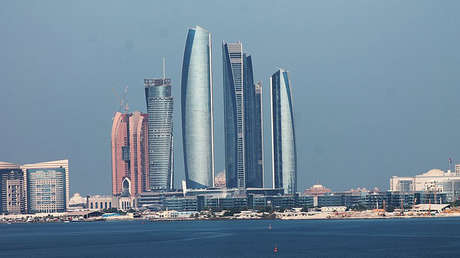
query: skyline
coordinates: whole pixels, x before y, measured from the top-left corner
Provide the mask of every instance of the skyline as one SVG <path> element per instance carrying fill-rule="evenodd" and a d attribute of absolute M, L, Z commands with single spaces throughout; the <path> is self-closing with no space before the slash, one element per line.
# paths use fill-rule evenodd
<path fill-rule="evenodd" d="M 328 9 L 326 16 L 330 22 L 313 13 L 331 7 L 331 3 L 299 5 L 312 7 L 305 11 L 308 18 L 295 16 L 293 29 L 284 32 L 280 28 L 289 24 L 275 24 L 268 21 L 276 15 L 261 7 L 269 18 L 253 17 L 255 24 L 248 24 L 248 30 L 257 31 L 254 36 L 244 31 L 234 31 L 227 25 L 212 21 L 218 18 L 213 14 L 203 19 L 195 15 L 176 23 L 151 27 L 150 18 L 136 18 L 130 24 L 129 19 L 136 17 L 132 9 L 127 8 L 128 15 L 124 15 L 116 8 L 110 5 L 109 10 L 114 14 L 107 19 L 120 18 L 122 22 L 111 25 L 95 21 L 95 29 L 79 24 L 82 20 L 78 13 L 84 6 L 75 6 L 67 22 L 51 24 L 40 15 L 31 16 L 23 22 L 38 21 L 31 27 L 42 34 L 33 45 L 23 38 L 27 31 L 20 22 L 23 17 L 18 11 L 3 15 L 19 30 L 13 33 L 5 27 L 0 27 L 5 36 L 5 62 L 1 60 L 3 87 L 8 97 L 0 106 L 4 117 L 9 125 L 0 129 L 1 141 L 8 147 L 0 150 L 1 160 L 19 163 L 60 158 L 70 158 L 72 192 L 94 193 L 110 191 L 109 127 L 118 101 L 111 92 L 113 87 L 120 88 L 127 84 L 131 88 L 128 97 L 132 110 L 145 111 L 142 95 L 142 78 L 159 76 L 162 55 L 167 57 L 174 97 L 179 96 L 180 66 L 186 28 L 200 23 L 215 35 L 215 45 L 224 40 L 241 40 L 255 59 L 255 72 L 267 93 L 268 77 L 279 64 L 291 71 L 295 94 L 297 140 L 299 144 L 299 191 L 319 182 L 335 190 L 360 186 L 388 189 L 388 178 L 392 175 L 413 175 L 431 168 L 447 166 L 447 157 L 460 158 L 456 147 L 459 143 L 457 131 L 459 110 L 456 100 L 459 96 L 457 71 L 459 56 L 455 46 L 460 41 L 453 31 L 458 25 L 453 12 L 456 8 L 447 3 L 432 10 L 427 2 L 420 1 L 413 5 L 407 3 L 343 4 L 334 1 L 342 10 Z M 223 112 L 215 110 L 216 157 L 216 172 L 223 170 L 223 119 L 216 116 Z M 128 25 L 119 26 L 115 31 L 127 32 L 124 36 L 117 38 L 112 30 L 123 22 L 132 25 L 148 26 L 147 31 L 160 36 L 154 45 L 143 43 L 149 37 L 139 31 L 129 32 Z M 214 74 L 215 104 L 222 98 L 219 51 L 213 48 L 215 59 L 213 63 Z M 269 35 L 262 21 L 268 22 L 265 26 L 280 33 L 280 37 L 293 39 L 285 42 L 272 38 L 270 42 L 260 35 Z M 179 108 L 177 100 L 174 105 L 174 135 L 180 135 Z M 182 174 L 182 151 L 180 145 L 175 152 L 177 174 Z M 265 136 L 265 162 L 270 162 L 270 141 Z M 256 10 L 257 4 L 249 3 L 244 13 Z M 384 10 L 393 13 L 393 22 L 384 18 Z M 46 13 L 45 7 L 37 6 L 31 13 Z M 365 10 L 368 26 L 362 23 L 360 10 Z M 95 178 L 95 183 L 84 184 L 83 179 L 89 176 Z M 48 20 L 58 21 L 60 16 L 52 12 Z M 74 31 L 71 36 L 63 29 L 69 24 Z M 57 33 L 61 36 L 55 43 L 48 39 Z M 379 34 L 373 32 L 373 26 L 380 26 Z M 264 107 L 268 107 L 267 94 L 264 94 Z M 89 20 L 94 22 L 94 13 L 90 10 Z M 60 67 L 65 57 L 68 67 Z M 266 164 L 266 179 L 271 166 Z M 412 13 L 403 12 L 409 8 L 414 8 Z M 309 37 L 300 37 L 298 30 Z M 67 116 L 76 121 L 62 120 Z M 299 21 L 305 28 L 294 25 Z M 176 6 L 178 13 L 184 10 Z M 265 111 L 264 120 L 269 121 Z M 264 134 L 271 131 L 265 127 Z M 267 178 L 265 185 L 271 185 Z"/>

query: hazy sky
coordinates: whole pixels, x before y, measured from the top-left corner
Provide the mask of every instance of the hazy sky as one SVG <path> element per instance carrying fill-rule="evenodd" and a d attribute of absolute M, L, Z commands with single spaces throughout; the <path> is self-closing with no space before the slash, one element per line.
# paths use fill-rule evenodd
<path fill-rule="evenodd" d="M 198 24 L 212 32 L 213 48 L 216 172 L 224 169 L 223 109 L 221 41 L 242 41 L 244 49 L 253 56 L 255 80 L 261 80 L 264 86 L 265 184 L 271 187 L 271 156 L 268 77 L 280 66 L 289 70 L 292 82 L 298 157 L 298 189 L 302 190 L 318 182 L 338 191 L 360 186 L 387 189 L 391 175 L 413 175 L 435 167 L 446 169 L 449 156 L 460 162 L 460 1 L 390 1 L 261 1 L 1 1 L 0 6 L 0 84 L 1 90 L 0 113 L 0 161 L 27 163 L 69 158 L 71 192 L 89 193 L 111 193 L 110 134 L 113 113 L 119 109 L 119 98 L 113 91 L 120 93 L 127 84 L 130 110 L 146 111 L 143 79 L 161 76 L 161 58 L 166 56 L 166 73 L 173 81 L 176 187 L 184 177 L 180 113 L 180 75 L 187 28 Z"/>

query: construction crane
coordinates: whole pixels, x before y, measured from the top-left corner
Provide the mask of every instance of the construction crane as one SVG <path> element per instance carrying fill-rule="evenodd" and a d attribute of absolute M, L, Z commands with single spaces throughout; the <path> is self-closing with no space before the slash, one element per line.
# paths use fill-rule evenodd
<path fill-rule="evenodd" d="M 129 105 L 127 100 L 128 86 L 126 86 L 120 95 L 119 95 L 115 89 L 114 87 L 113 90 L 113 91 L 117 99 L 118 97 L 119 99 L 119 105 L 118 112 L 127 113 L 129 112 Z"/>

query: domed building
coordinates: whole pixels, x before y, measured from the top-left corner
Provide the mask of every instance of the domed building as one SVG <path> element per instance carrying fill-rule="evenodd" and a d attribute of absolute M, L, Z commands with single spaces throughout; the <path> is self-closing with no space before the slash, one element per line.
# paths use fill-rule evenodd
<path fill-rule="evenodd" d="M 424 173 L 411 177 L 401 177 L 395 176 L 391 177 L 390 182 L 390 191 L 399 192 L 422 192 L 443 193 L 447 194 L 448 201 L 453 201 L 459 199 L 460 195 L 460 170 L 453 172 L 449 170 L 446 172 L 440 169 L 432 169 Z"/>
<path fill-rule="evenodd" d="M 312 195 L 314 196 L 323 195 L 331 192 L 331 189 L 327 188 L 320 184 L 316 184 L 309 188 L 304 191 L 304 195 Z"/>
<path fill-rule="evenodd" d="M 225 188 L 226 186 L 225 170 L 220 172 L 215 176 L 214 183 L 214 187 L 219 188 Z"/>

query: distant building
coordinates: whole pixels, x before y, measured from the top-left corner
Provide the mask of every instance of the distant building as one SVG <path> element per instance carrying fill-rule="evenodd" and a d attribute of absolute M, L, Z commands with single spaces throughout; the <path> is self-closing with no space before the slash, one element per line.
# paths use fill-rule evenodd
<path fill-rule="evenodd" d="M 167 78 L 158 78 L 154 79 L 144 79 L 145 93 L 148 117 L 148 139 L 149 167 L 149 186 L 151 190 L 169 190 L 173 188 L 173 183 L 174 179 L 173 172 L 173 125 L 172 121 L 173 109 L 173 98 L 171 94 L 171 79 Z"/>
<path fill-rule="evenodd" d="M 248 130 L 252 130 L 250 131 L 248 140 L 250 141 L 249 146 L 247 153 L 249 156 L 247 166 L 247 175 L 248 173 L 247 187 L 256 187 L 260 188 L 264 187 L 264 145 L 263 134 L 264 136 L 263 127 L 263 102 L 262 97 L 263 91 L 262 84 L 260 81 L 254 84 L 254 88 L 247 89 L 254 92 L 252 105 L 251 110 L 246 112 L 248 119 L 251 123 Z M 252 70 L 252 63 L 251 68 Z"/>
<path fill-rule="evenodd" d="M 116 209 L 124 211 L 137 208 L 136 201 L 136 197 L 130 196 L 119 196 L 93 195 L 86 197 L 86 208 L 92 210 L 103 210 Z"/>
<path fill-rule="evenodd" d="M 261 99 L 262 93 L 262 83 L 254 84 L 253 73 L 252 57 L 243 51 L 242 42 L 236 42 L 230 43 L 224 42 L 222 46 L 223 58 L 224 113 L 225 129 L 225 162 L 226 180 L 227 188 L 236 188 L 244 189 L 250 187 L 255 187 L 259 188 L 263 187 L 263 142 L 262 103 Z"/>
<path fill-rule="evenodd" d="M 25 213 L 25 199 L 24 178 L 23 171 L 21 170 L 19 165 L 11 163 L 5 162 L 0 162 L 0 214 L 16 214 Z"/>
<path fill-rule="evenodd" d="M 65 211 L 69 206 L 69 165 L 68 160 L 56 160 L 58 161 L 53 161 L 22 165 L 21 168 L 23 170 L 25 179 L 25 186 L 27 194 L 27 208 L 29 213 L 48 212 L 58 212 Z"/>
<path fill-rule="evenodd" d="M 82 197 L 79 193 L 74 193 L 74 195 L 70 198 L 69 203 L 69 209 L 78 210 L 78 209 L 82 209 L 85 207 L 86 203 L 86 198 Z"/>
<path fill-rule="evenodd" d="M 212 53 L 211 34 L 205 29 L 199 26 L 188 29 L 183 59 L 181 89 L 181 104 L 184 165 L 187 189 L 195 189 L 213 187 L 214 183 L 214 142 L 213 109 Z"/>
<path fill-rule="evenodd" d="M 407 192 L 427 192 L 435 194 L 438 193 L 446 193 L 449 201 L 459 200 L 460 194 L 460 176 L 455 173 L 449 172 L 451 171 L 446 172 L 439 169 L 432 169 L 425 173 L 411 177 L 401 177 L 395 176 L 391 177 L 390 182 L 390 191 Z"/>
<path fill-rule="evenodd" d="M 306 195 L 310 195 L 314 196 L 323 195 L 327 193 L 331 193 L 331 189 L 324 187 L 323 185 L 317 184 L 318 185 L 313 185 L 313 186 L 305 190 L 303 194 Z"/>
<path fill-rule="evenodd" d="M 226 186 L 226 184 L 225 171 L 220 171 L 215 177 L 214 183 L 214 187 L 219 188 L 225 188 Z"/>
<path fill-rule="evenodd" d="M 65 168 L 34 168 L 32 169 L 27 169 L 28 208 L 29 213 L 45 213 L 62 212 L 66 211 L 65 175 Z"/>
<path fill-rule="evenodd" d="M 297 192 L 297 158 L 295 134 L 293 106 L 292 99 L 292 87 L 287 70 L 280 69 L 270 77 L 271 116 L 272 138 L 272 154 L 273 184 L 273 188 L 283 188 L 286 194 L 293 194 Z"/>
<path fill-rule="evenodd" d="M 117 195 L 121 194 L 128 195 L 136 195 L 149 189 L 149 176 L 148 135 L 148 115 L 138 112 L 123 114 L 117 111 L 113 119 L 111 138 L 112 154 L 112 194 Z"/>

